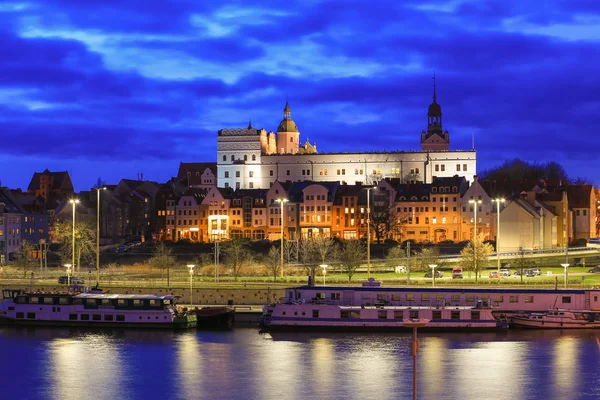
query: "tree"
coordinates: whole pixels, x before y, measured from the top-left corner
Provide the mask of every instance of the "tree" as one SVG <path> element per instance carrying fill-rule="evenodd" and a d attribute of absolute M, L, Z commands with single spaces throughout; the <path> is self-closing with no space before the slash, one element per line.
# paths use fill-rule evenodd
<path fill-rule="evenodd" d="M 366 245 L 362 242 L 358 240 L 346 240 L 342 245 L 339 250 L 340 254 L 340 260 L 342 264 L 342 269 L 348 276 L 350 282 L 353 276 L 360 265 L 366 256 Z"/>
<path fill-rule="evenodd" d="M 323 235 L 319 235 L 311 239 L 314 243 L 314 248 L 318 255 L 321 264 L 327 264 L 330 260 L 334 259 L 337 251 L 337 247 L 335 241 L 331 238 Z"/>
<path fill-rule="evenodd" d="M 424 271 L 428 271 L 430 265 L 437 265 L 438 267 L 442 267 L 443 262 L 440 262 L 440 257 L 439 248 L 436 246 L 423 248 L 416 256 L 415 261 L 415 265 L 418 270 Z"/>
<path fill-rule="evenodd" d="M 92 262 L 96 253 L 96 232 L 87 221 L 81 221 L 75 223 L 75 267 L 79 270 L 83 263 L 88 264 Z M 59 252 L 62 263 L 71 263 L 73 256 L 73 223 L 68 221 L 55 224 L 55 236 L 62 243 Z"/>
<path fill-rule="evenodd" d="M 280 252 L 276 247 L 272 246 L 269 250 L 268 254 L 264 257 L 263 262 L 265 266 L 273 276 L 273 281 L 276 281 L 278 275 L 281 274 L 281 256 Z"/>
<path fill-rule="evenodd" d="M 315 275 L 315 271 L 321 260 L 320 255 L 316 247 L 315 242 L 312 238 L 307 238 L 299 241 L 298 249 L 299 257 L 299 261 L 307 270 L 310 276 L 314 279 Z"/>
<path fill-rule="evenodd" d="M 149 258 L 148 262 L 151 267 L 155 267 L 160 269 L 161 273 L 167 270 L 167 287 L 170 287 L 170 268 L 176 264 L 176 258 L 172 254 L 172 249 L 167 247 L 163 242 L 159 242 L 159 244 L 155 248 L 152 257 Z"/>
<path fill-rule="evenodd" d="M 473 271 L 475 274 L 476 283 L 477 282 L 480 272 L 486 265 L 489 257 L 494 251 L 493 247 L 488 243 L 483 243 L 483 235 L 479 234 L 465 246 L 461 252 L 463 268 L 469 271 Z"/>
<path fill-rule="evenodd" d="M 22 240 L 20 248 L 18 254 L 17 252 L 17 257 L 16 262 L 24 267 L 24 277 L 26 277 L 27 270 L 33 265 L 34 259 L 33 254 L 34 256 L 35 247 L 32 243 L 27 240 Z"/>
<path fill-rule="evenodd" d="M 285 240 L 284 243 L 284 259 L 287 264 L 299 263 L 298 262 L 298 251 L 299 242 L 295 240 Z"/>
<path fill-rule="evenodd" d="M 231 240 L 224 245 L 223 253 L 225 257 L 225 263 L 232 271 L 235 281 L 237 281 L 241 270 L 250 260 L 251 256 L 247 248 L 248 240 L 244 238 L 236 238 Z"/>

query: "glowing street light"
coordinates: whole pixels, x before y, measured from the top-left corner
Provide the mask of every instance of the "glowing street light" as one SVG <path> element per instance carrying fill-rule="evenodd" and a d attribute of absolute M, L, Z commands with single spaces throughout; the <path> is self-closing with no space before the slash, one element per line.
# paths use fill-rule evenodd
<path fill-rule="evenodd" d="M 71 270 L 72 264 L 64 264 L 65 268 L 66 266 L 67 278 L 67 287 L 70 286 L 71 277 Z"/>
<path fill-rule="evenodd" d="M 502 198 L 496 198 L 491 201 L 496 202 L 497 206 L 497 219 L 496 240 L 496 244 L 497 262 L 498 274 L 498 278 L 500 278 L 500 253 L 499 249 L 500 237 L 500 203 L 506 201 Z"/>
<path fill-rule="evenodd" d="M 190 264 L 186 266 L 189 268 L 190 278 L 190 308 L 193 303 L 193 270 L 195 266 L 194 264 Z"/>
<path fill-rule="evenodd" d="M 323 286 L 327 285 L 326 284 L 326 270 L 328 267 L 329 266 L 325 264 L 321 264 L 320 266 L 323 270 Z"/>
<path fill-rule="evenodd" d="M 376 188 L 366 188 L 367 194 L 367 260 L 368 274 L 368 278 L 370 278 L 370 191 Z"/>
<path fill-rule="evenodd" d="M 564 286 L 565 290 L 567 288 L 568 276 L 568 267 L 571 265 L 568 263 L 564 263 L 560 265 L 564 268 L 564 273 L 565 279 Z"/>
<path fill-rule="evenodd" d="M 74 271 L 75 269 L 75 205 L 79 203 L 79 199 L 72 199 L 68 201 L 72 204 L 72 262 L 71 264 L 73 268 Z"/>
<path fill-rule="evenodd" d="M 435 277 L 436 277 L 435 273 L 435 269 L 437 266 L 437 264 L 430 264 L 429 266 L 432 270 L 432 277 L 433 279 L 432 283 L 432 287 L 435 287 Z"/>
<path fill-rule="evenodd" d="M 476 200 L 472 199 L 468 201 L 470 202 L 469 203 L 473 204 L 474 210 L 474 229 L 473 244 L 473 248 L 474 270 L 476 275 L 478 274 L 477 267 L 477 242 L 478 237 L 477 228 L 477 211 L 478 207 L 482 202 L 482 200 Z"/>
<path fill-rule="evenodd" d="M 280 222 L 281 230 L 280 253 L 280 262 L 281 276 L 283 279 L 284 271 L 284 241 L 283 243 L 284 237 L 284 204 L 289 201 L 288 200 L 288 199 L 283 198 L 279 198 L 275 200 L 277 201 L 276 202 L 280 203 Z"/>
<path fill-rule="evenodd" d="M 100 235 L 100 198 L 101 198 L 100 194 L 101 190 L 105 190 L 107 189 L 104 187 L 101 188 L 94 188 L 97 192 L 97 211 L 96 242 L 96 284 L 100 283 L 99 282 L 100 273 L 100 263 L 99 258 L 100 253 L 99 249 Z"/>

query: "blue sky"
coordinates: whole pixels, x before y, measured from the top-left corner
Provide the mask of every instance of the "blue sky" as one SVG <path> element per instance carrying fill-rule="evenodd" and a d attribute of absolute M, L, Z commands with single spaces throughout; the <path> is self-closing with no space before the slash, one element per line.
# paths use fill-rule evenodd
<path fill-rule="evenodd" d="M 0 179 L 3 186 L 26 188 L 34 171 L 69 170 L 77 191 L 91 188 L 100 177 L 109 184 L 144 173 L 144 178 L 163 182 L 175 175 L 180 161 L 216 161 L 216 132 L 222 128 L 253 126 L 275 131 L 287 98 L 303 141 L 308 137 L 322 151 L 418 150 L 421 131 L 426 128 L 426 110 L 432 99 L 432 74 L 437 75 L 437 100 L 442 105 L 444 126 L 451 134 L 451 149 L 469 149 L 474 134 L 480 172 L 517 156 L 529 161 L 562 163 L 571 177 L 585 177 L 598 184 L 598 156 L 594 145 L 600 106 L 600 0 L 522 1 L 451 0 L 447 1 L 244 1 L 50 0 L 28 2 L 0 1 Z"/>

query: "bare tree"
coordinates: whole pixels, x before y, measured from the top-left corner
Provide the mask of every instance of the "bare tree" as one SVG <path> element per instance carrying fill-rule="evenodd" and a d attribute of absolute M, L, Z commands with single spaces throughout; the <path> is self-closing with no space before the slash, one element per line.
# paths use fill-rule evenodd
<path fill-rule="evenodd" d="M 326 264 L 336 257 L 337 247 L 335 242 L 332 238 L 319 235 L 311 239 L 314 243 L 315 249 L 319 256 L 320 264 Z"/>
<path fill-rule="evenodd" d="M 28 270 L 34 263 L 34 259 L 33 254 L 34 256 L 35 247 L 32 243 L 27 240 L 22 240 L 20 248 L 17 254 L 17 260 L 16 258 L 17 263 L 23 266 L 24 278 Z"/>
<path fill-rule="evenodd" d="M 286 264 L 294 264 L 299 262 L 298 258 L 299 248 L 298 250 L 299 241 L 295 240 L 284 240 L 284 256 Z"/>
<path fill-rule="evenodd" d="M 341 245 L 339 250 L 340 254 L 340 260 L 342 264 L 342 269 L 348 276 L 350 282 L 353 276 L 362 263 L 366 256 L 366 245 L 362 242 L 358 240 L 347 240 Z"/>
<path fill-rule="evenodd" d="M 172 249 L 167 247 L 163 242 L 159 242 L 155 248 L 152 257 L 149 258 L 148 262 L 151 267 L 155 267 L 161 270 L 161 276 L 166 269 L 167 275 L 167 286 L 170 287 L 170 268 L 176 264 L 176 258 L 172 254 Z"/>
<path fill-rule="evenodd" d="M 307 270 L 309 274 L 314 281 L 315 271 L 321 260 L 319 252 L 316 248 L 314 240 L 311 238 L 300 240 L 299 245 L 299 261 Z"/>
<path fill-rule="evenodd" d="M 461 252 L 463 269 L 464 268 L 469 271 L 473 271 L 475 274 L 475 278 L 477 282 L 481 270 L 483 270 L 487 264 L 489 257 L 494 251 L 493 247 L 488 243 L 483 243 L 483 235 L 479 234 L 465 246 Z"/>
<path fill-rule="evenodd" d="M 280 251 L 276 247 L 272 246 L 269 251 L 268 254 L 264 257 L 263 262 L 265 266 L 271 273 L 273 277 L 273 281 L 276 281 L 277 276 L 281 274 L 281 264 Z"/>
<path fill-rule="evenodd" d="M 231 240 L 224 245 L 223 253 L 225 257 L 225 262 L 228 267 L 231 268 L 235 281 L 237 281 L 242 268 L 247 265 L 251 258 L 251 256 L 247 248 L 248 240 L 243 238 L 236 238 Z"/>

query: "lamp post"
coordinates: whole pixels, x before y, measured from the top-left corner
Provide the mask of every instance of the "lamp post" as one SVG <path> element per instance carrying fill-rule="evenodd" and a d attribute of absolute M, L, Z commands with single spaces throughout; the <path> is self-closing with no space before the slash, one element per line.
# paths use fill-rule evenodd
<path fill-rule="evenodd" d="M 66 266 L 67 278 L 67 287 L 70 286 L 70 277 L 72 264 L 64 264 L 65 268 Z"/>
<path fill-rule="evenodd" d="M 497 265 L 498 273 L 498 278 L 500 278 L 500 265 L 501 267 L 500 258 L 499 244 L 500 242 L 500 203 L 505 201 L 504 200 L 503 198 L 497 198 L 492 200 L 497 203 L 497 220 L 496 241 Z"/>
<path fill-rule="evenodd" d="M 327 285 L 326 284 L 326 270 L 328 266 L 329 265 L 323 264 L 320 265 L 320 266 L 323 270 L 323 286 Z"/>
<path fill-rule="evenodd" d="M 370 278 L 370 191 L 374 188 L 368 188 L 366 189 L 367 193 L 367 260 L 368 274 L 368 278 Z"/>
<path fill-rule="evenodd" d="M 420 349 L 420 343 L 417 334 L 417 329 L 425 326 L 429 321 L 424 319 L 410 319 L 406 320 L 403 320 L 403 326 L 408 328 L 412 328 L 413 332 L 413 340 L 411 346 L 411 354 L 413 358 L 413 400 L 417 400 L 417 354 Z"/>
<path fill-rule="evenodd" d="M 280 225 L 281 229 L 280 252 L 280 261 L 281 277 L 283 277 L 284 273 L 283 271 L 284 267 L 284 241 L 283 243 L 284 237 L 284 203 L 288 202 L 288 199 L 283 198 L 279 198 L 275 200 L 277 201 L 276 202 L 280 203 Z"/>
<path fill-rule="evenodd" d="M 186 266 L 189 268 L 190 278 L 190 309 L 193 303 L 193 270 L 195 266 L 196 265 L 190 264 Z"/>
<path fill-rule="evenodd" d="M 560 265 L 564 268 L 564 273 L 565 279 L 564 286 L 565 290 L 567 288 L 568 276 L 568 267 L 571 265 L 568 263 L 564 263 Z"/>
<path fill-rule="evenodd" d="M 96 236 L 97 234 L 96 241 L 96 284 L 100 283 L 99 282 L 100 274 L 100 258 L 99 254 L 100 230 L 100 197 L 101 199 L 100 192 L 102 190 L 107 190 L 103 187 L 101 188 L 94 188 L 97 192 L 97 217 Z"/>
<path fill-rule="evenodd" d="M 430 264 L 429 266 L 432 270 L 432 279 L 433 277 L 432 286 L 434 289 L 435 285 L 435 268 L 438 266 L 435 264 Z"/>
<path fill-rule="evenodd" d="M 477 270 L 477 241 L 478 237 L 477 230 L 477 210 L 479 205 L 483 201 L 479 200 L 476 200 L 472 199 L 468 201 L 470 202 L 469 203 L 473 204 L 474 210 L 474 225 L 473 246 L 473 250 L 474 268 L 473 268 L 477 278 L 478 271 Z"/>
<path fill-rule="evenodd" d="M 72 262 L 71 264 L 73 268 L 74 271 L 75 269 L 75 207 L 78 202 L 79 204 L 79 199 L 72 199 L 68 201 L 72 204 Z"/>

